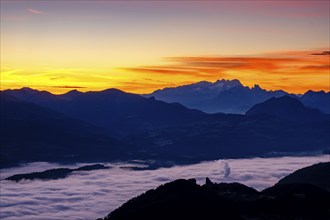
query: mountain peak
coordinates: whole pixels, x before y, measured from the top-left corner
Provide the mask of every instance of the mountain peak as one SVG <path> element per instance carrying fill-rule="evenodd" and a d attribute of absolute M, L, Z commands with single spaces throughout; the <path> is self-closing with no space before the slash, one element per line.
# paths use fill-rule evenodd
<path fill-rule="evenodd" d="M 232 80 L 228 80 L 222 79 L 223 80 L 218 80 L 211 85 L 210 88 L 213 90 L 218 90 L 219 92 L 228 90 L 235 87 L 239 86 L 243 86 L 240 81 L 236 79 Z"/>
<path fill-rule="evenodd" d="M 255 84 L 252 88 L 252 89 L 257 90 L 264 90 L 257 84 Z"/>
<path fill-rule="evenodd" d="M 121 90 L 113 88 L 109 88 L 101 91 L 90 91 L 85 93 L 85 94 L 90 95 L 101 95 L 110 96 L 123 95 L 127 95 L 131 93 L 127 93 Z"/>
<path fill-rule="evenodd" d="M 79 94 L 83 93 L 75 89 L 73 90 L 72 90 L 66 93 L 66 95 L 73 95 Z"/>
<path fill-rule="evenodd" d="M 319 163 L 300 169 L 281 179 L 278 183 L 279 184 L 299 183 L 312 184 L 330 191 L 330 176 L 328 172 L 330 171 L 330 162 L 325 162 L 323 163 Z"/>
<path fill-rule="evenodd" d="M 38 90 L 33 89 L 29 87 L 23 87 L 19 90 L 29 93 L 31 93 L 31 94 L 39 92 Z"/>
<path fill-rule="evenodd" d="M 319 111 L 314 109 L 311 109 L 305 106 L 297 99 L 286 95 L 278 98 L 273 97 L 261 103 L 255 105 L 246 112 L 246 115 L 252 116 L 253 115 L 261 115 L 259 114 L 269 115 L 284 119 L 291 121 L 306 122 L 318 121 L 325 120 L 326 116 Z"/>
<path fill-rule="evenodd" d="M 250 109 L 247 113 L 252 109 L 255 108 L 257 108 L 269 106 L 273 108 L 277 107 L 294 108 L 307 108 L 297 99 L 286 95 L 281 97 L 275 98 L 277 97 L 272 97 L 264 102 L 257 104 Z M 251 113 L 255 111 L 250 112 Z"/>
<path fill-rule="evenodd" d="M 306 95 L 311 95 L 320 94 L 324 95 L 327 93 L 323 90 L 317 91 L 309 90 L 303 94 Z"/>
<path fill-rule="evenodd" d="M 114 94 L 123 94 L 126 93 L 121 90 L 114 88 L 110 88 L 108 89 L 102 90 L 101 93 Z"/>
<path fill-rule="evenodd" d="M 223 79 L 219 80 L 218 80 L 212 84 L 222 84 L 233 85 L 237 85 L 235 86 L 239 85 L 242 85 L 240 81 L 237 79 L 230 80 Z"/>

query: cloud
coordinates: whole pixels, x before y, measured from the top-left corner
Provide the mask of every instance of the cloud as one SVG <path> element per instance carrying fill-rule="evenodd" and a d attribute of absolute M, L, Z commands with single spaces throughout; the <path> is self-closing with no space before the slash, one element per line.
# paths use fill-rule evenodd
<path fill-rule="evenodd" d="M 223 174 L 226 179 L 230 174 L 231 170 L 229 166 L 228 162 L 221 160 L 217 161 L 219 162 L 222 168 Z"/>
<path fill-rule="evenodd" d="M 170 82 L 160 80 L 147 78 L 144 78 L 145 80 L 153 82 L 167 84 L 174 85 L 176 85 Z"/>
<path fill-rule="evenodd" d="M 170 81 L 175 82 L 180 85 L 193 82 L 192 80 L 198 81 L 201 80 L 212 80 L 217 79 L 222 77 L 226 74 L 221 72 L 221 68 L 216 68 L 208 67 L 204 65 L 198 66 L 192 66 L 181 64 L 181 66 L 148 66 L 132 68 L 126 68 L 123 70 L 130 72 L 134 72 L 147 77 L 144 78 L 153 78 L 159 81 L 172 80 Z M 162 86 L 158 83 L 158 88 Z M 184 83 L 182 81 L 183 78 Z"/>
<path fill-rule="evenodd" d="M 31 8 L 29 8 L 26 10 L 30 12 L 30 13 L 38 15 L 45 14 L 45 12 L 43 12 L 43 11 Z"/>
<path fill-rule="evenodd" d="M 122 82 L 121 84 L 116 86 L 116 88 L 125 91 L 138 92 L 142 89 L 140 88 L 149 88 L 155 90 L 159 88 L 159 86 L 164 87 L 177 86 L 177 85 L 171 82 L 147 78 L 141 78 L 138 80 L 134 80 Z"/>
<path fill-rule="evenodd" d="M 192 67 L 217 68 L 222 71 L 231 70 L 255 70 L 266 71 L 270 72 L 275 69 L 276 70 L 283 67 L 283 65 L 286 65 L 290 63 L 301 62 L 301 59 L 295 58 L 278 58 L 256 57 L 179 57 L 177 58 L 173 58 L 173 60 L 176 60 L 184 65 Z"/>
<path fill-rule="evenodd" d="M 324 51 L 321 53 L 313 53 L 310 55 L 330 55 L 330 51 Z"/>
<path fill-rule="evenodd" d="M 172 68 L 174 69 L 163 67 L 138 67 L 136 68 L 125 68 L 125 70 L 136 72 L 141 72 L 155 74 L 169 75 L 173 74 L 182 75 L 194 75 L 194 70 L 183 70 Z"/>
<path fill-rule="evenodd" d="M 27 181 L 15 182 L 0 180 L 1 191 L 0 204 L 0 219 L 6 220 L 21 219 L 31 220 L 46 219 L 54 220 L 65 219 L 94 219 L 105 216 L 111 211 L 118 207 L 129 199 L 142 193 L 149 189 L 154 188 L 166 182 L 180 178 L 195 178 L 199 184 L 204 184 L 206 176 L 214 182 L 239 182 L 255 188 L 261 190 L 274 184 L 281 178 L 297 169 L 322 161 L 328 161 L 328 155 L 321 156 L 299 157 L 265 158 L 239 159 L 233 159 L 211 161 L 191 165 L 177 166 L 170 168 L 163 168 L 155 170 L 145 170 L 135 171 L 127 169 L 121 169 L 120 167 L 128 164 L 122 163 L 106 164 L 114 168 L 106 170 L 97 170 L 92 172 L 76 171 L 68 177 L 63 179 L 48 181 Z M 63 167 L 74 168 L 82 166 L 87 164 L 62 165 L 51 163 L 46 163 L 40 162 L 38 163 L 26 164 L 20 167 L 5 169 L 0 170 L 1 178 L 2 179 L 14 174 L 20 173 L 35 172 L 57 167 Z"/>
<path fill-rule="evenodd" d="M 330 69 L 330 65 L 313 65 L 309 66 L 305 66 L 301 67 L 301 70 L 313 71 L 318 70 L 322 70 L 329 71 Z"/>
<path fill-rule="evenodd" d="M 57 76 L 49 78 L 51 80 L 56 80 L 66 78 L 63 76 Z"/>
<path fill-rule="evenodd" d="M 205 80 L 210 81 L 215 81 L 222 78 L 229 79 L 239 79 L 244 85 L 251 86 L 257 84 L 266 89 L 270 90 L 281 89 L 296 93 L 303 93 L 309 89 L 318 90 L 329 90 L 327 81 L 329 74 L 329 61 L 328 57 L 329 51 L 320 52 L 312 51 L 283 51 L 271 53 L 248 56 L 232 56 L 174 57 L 170 57 L 166 58 L 170 65 L 147 66 L 133 67 L 124 70 L 142 75 L 146 78 L 157 78 L 162 79 L 171 78 L 173 82 L 177 82 L 176 84 L 181 85 L 185 82 L 192 83 Z"/>
<path fill-rule="evenodd" d="M 87 87 L 77 86 L 69 86 L 66 85 L 62 86 L 50 86 L 53 88 L 60 88 L 69 89 L 67 88 L 71 89 L 74 89 L 85 88 Z"/>

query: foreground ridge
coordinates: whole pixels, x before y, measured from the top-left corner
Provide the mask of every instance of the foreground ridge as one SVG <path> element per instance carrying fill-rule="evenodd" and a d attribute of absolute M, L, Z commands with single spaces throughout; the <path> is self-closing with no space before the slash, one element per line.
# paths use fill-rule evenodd
<path fill-rule="evenodd" d="M 222 219 L 322 219 L 329 219 L 330 199 L 330 192 L 323 189 L 312 184 L 303 183 L 277 184 L 260 192 L 254 189 L 239 183 L 214 183 L 207 177 L 205 185 L 198 185 L 195 179 L 180 179 L 164 184 L 155 189 L 149 190 L 137 197 L 130 200 L 104 218 L 103 220 L 136 219 Z M 323 163 L 316 168 L 325 166 L 330 164 L 330 163 Z"/>

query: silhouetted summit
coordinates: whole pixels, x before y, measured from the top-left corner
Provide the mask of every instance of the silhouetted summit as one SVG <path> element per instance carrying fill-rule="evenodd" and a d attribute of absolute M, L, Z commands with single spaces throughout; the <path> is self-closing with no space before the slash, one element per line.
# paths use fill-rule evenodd
<path fill-rule="evenodd" d="M 302 104 L 298 99 L 287 96 L 277 98 L 273 97 L 264 102 L 257 104 L 247 111 L 246 115 L 250 116 L 255 115 L 261 115 L 261 114 L 273 116 L 290 121 L 301 122 L 308 122 L 323 121 L 328 119 L 329 117 L 322 113 L 318 110 L 308 108 Z"/>
<path fill-rule="evenodd" d="M 318 219 L 319 220 L 326 220 L 330 219 L 330 193 L 321 188 L 317 187 L 323 177 L 325 184 L 326 180 L 329 187 L 330 162 L 327 163 L 320 163 L 298 170 L 284 178 L 276 185 L 259 192 L 254 189 L 239 183 L 214 183 L 208 178 L 206 178 L 206 183 L 202 186 L 197 185 L 195 179 L 185 180 L 177 180 L 163 185 L 154 190 L 150 190 L 130 200 L 117 209 L 110 213 L 104 220 L 133 219 L 192 219 L 196 220 L 205 219 L 262 219 L 277 220 L 282 219 L 293 220 L 297 219 L 306 220 Z M 289 180 L 293 180 L 291 184 Z"/>
<path fill-rule="evenodd" d="M 330 92 L 318 91 L 317 92 L 309 90 L 298 99 L 305 105 L 305 106 L 318 109 L 322 111 L 324 113 L 330 114 Z"/>
<path fill-rule="evenodd" d="M 234 210 L 234 204 L 212 192 L 196 184 L 196 179 L 186 180 L 181 179 L 163 185 L 154 190 L 150 190 L 139 196 L 127 202 L 119 208 L 111 213 L 105 218 L 106 220 L 133 219 L 139 219 L 150 220 L 159 219 L 163 220 L 174 219 L 207 219 L 211 220 L 222 219 L 241 219 Z"/>
<path fill-rule="evenodd" d="M 154 190 L 150 190 L 137 197 L 130 200 L 117 209 L 110 213 L 104 220 L 139 219 L 149 220 L 154 219 L 192 219 L 196 220 L 205 219 L 264 219 L 276 220 L 281 219 L 287 219 L 292 220 L 296 219 L 309 220 L 313 219 L 324 220 L 329 219 L 330 215 L 328 211 L 330 207 L 330 194 L 322 189 L 312 185 L 300 184 L 288 184 L 271 187 L 261 192 L 259 192 L 251 188 L 238 183 L 213 183 L 207 178 L 206 184 L 202 186 L 197 185 L 195 180 L 184 180 L 180 179 L 163 185 Z"/>
<path fill-rule="evenodd" d="M 157 90 L 150 94 L 144 95 L 147 97 L 153 96 L 157 99 L 172 103 L 173 102 L 178 102 L 190 108 L 201 110 L 208 113 L 215 113 L 219 112 L 230 113 L 243 113 L 245 112 L 254 105 L 258 103 L 266 100 L 274 96 L 277 97 L 287 94 L 286 92 L 280 90 L 274 91 L 269 91 L 262 89 L 258 84 L 251 88 L 242 85 L 240 81 L 236 79 L 232 80 L 226 80 L 222 79 L 212 83 L 213 82 L 202 81 L 197 83 L 170 88 L 168 88 Z"/>
<path fill-rule="evenodd" d="M 320 163 L 300 169 L 285 177 L 278 182 L 279 185 L 291 183 L 299 183 L 312 184 L 327 190 L 330 191 L 330 162 L 326 162 L 328 163 Z"/>
<path fill-rule="evenodd" d="M 233 183 L 212 183 L 207 177 L 205 185 L 202 186 L 204 187 L 214 191 L 219 194 L 222 195 L 230 194 L 233 195 L 233 194 L 242 196 L 243 195 L 258 195 L 259 193 L 258 191 L 253 188 L 246 186 L 240 183 L 235 182 Z"/>

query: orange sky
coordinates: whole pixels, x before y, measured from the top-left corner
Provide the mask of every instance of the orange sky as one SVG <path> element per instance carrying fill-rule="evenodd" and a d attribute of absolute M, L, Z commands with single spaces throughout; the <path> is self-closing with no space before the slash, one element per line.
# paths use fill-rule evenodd
<path fill-rule="evenodd" d="M 148 93 L 160 88 L 177 86 L 205 80 L 214 81 L 221 79 L 239 79 L 244 85 L 251 86 L 257 84 L 266 89 L 281 89 L 295 93 L 304 93 L 307 89 L 330 91 L 330 56 L 328 52 L 330 43 L 329 25 L 329 1 L 205 1 L 201 2 L 191 1 L 152 2 L 147 1 L 28 1 L 1 1 L 0 52 L 1 90 L 27 87 L 59 93 L 64 93 L 75 88 L 81 91 L 101 90 L 113 87 L 129 92 L 140 93 Z"/>
<path fill-rule="evenodd" d="M 181 57 L 169 58 L 168 60 L 172 61 L 172 65 L 148 66 L 130 68 L 125 70 L 148 75 L 152 74 L 165 81 L 154 82 L 157 84 L 163 84 L 163 86 L 178 86 L 174 83 L 171 85 L 170 80 L 174 78 L 173 82 L 177 80 L 194 79 L 192 80 L 183 81 L 183 84 L 193 83 L 192 82 L 205 80 L 208 81 L 215 81 L 218 79 L 239 79 L 243 84 L 251 87 L 255 84 L 259 84 L 266 89 L 273 90 L 282 89 L 291 92 L 298 93 L 302 93 L 310 89 L 330 91 L 330 56 L 329 51 L 324 51 L 294 51 L 260 55 L 261 56 L 241 56 L 219 57 L 215 56 L 201 57 Z M 130 89 L 130 85 L 122 89 Z M 154 83 L 150 82 L 149 86 Z"/>
<path fill-rule="evenodd" d="M 56 93 L 63 93 L 70 90 L 75 89 L 82 91 L 99 90 L 114 87 L 125 91 L 137 93 L 148 93 L 160 88 L 169 87 L 173 87 L 205 80 L 214 82 L 219 79 L 238 79 L 246 86 L 252 86 L 257 83 L 263 88 L 270 90 L 282 89 L 294 93 L 303 93 L 309 89 L 330 91 L 330 58 L 329 51 L 321 50 L 315 50 L 311 51 L 301 51 L 281 52 L 252 56 L 215 56 L 193 57 L 177 57 L 165 58 L 161 64 L 157 65 L 114 68 L 110 70 L 102 69 L 98 70 L 78 69 L 69 69 L 47 70 L 39 73 L 29 72 L 23 69 L 2 69 L 2 89 L 17 88 L 28 86 L 36 89 L 47 90 Z"/>

